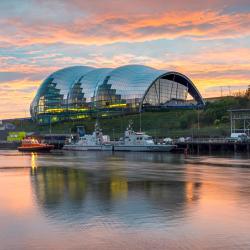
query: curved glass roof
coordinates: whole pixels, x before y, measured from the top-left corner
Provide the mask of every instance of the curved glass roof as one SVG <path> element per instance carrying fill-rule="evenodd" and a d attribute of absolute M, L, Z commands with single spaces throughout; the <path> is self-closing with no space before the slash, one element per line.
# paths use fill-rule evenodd
<path fill-rule="evenodd" d="M 198 105 L 204 105 L 204 102 L 198 90 L 189 78 L 182 74 L 177 72 L 159 70 L 143 65 L 126 65 L 114 69 L 108 68 L 96 68 L 85 66 L 75 66 L 62 69 L 55 72 L 48 76 L 42 83 L 31 105 L 31 114 L 33 118 L 38 114 L 46 114 L 55 112 L 63 114 L 63 112 L 72 111 L 82 112 L 86 110 L 94 108 L 106 110 L 108 108 L 114 110 L 118 108 L 124 108 L 128 110 L 137 110 L 147 106 L 155 106 L 165 107 L 168 105 L 173 105 L 176 107 L 185 103 L 188 93 L 192 96 Z"/>
<path fill-rule="evenodd" d="M 69 103 L 73 103 L 75 98 L 79 97 L 85 99 L 85 102 L 91 102 L 93 97 L 94 97 L 95 90 L 98 84 L 102 84 L 105 78 L 113 69 L 109 68 L 98 68 L 100 69 L 95 69 L 88 72 L 82 76 L 81 77 L 78 81 L 78 82 L 73 85 L 69 92 L 69 96 L 68 101 Z"/>
<path fill-rule="evenodd" d="M 33 117 L 38 111 L 37 108 L 39 106 L 45 106 L 40 110 L 43 112 L 45 111 L 45 107 L 49 108 L 53 108 L 58 107 L 63 104 L 67 102 L 68 94 L 71 87 L 74 83 L 78 81 L 81 76 L 94 69 L 94 68 L 86 66 L 74 66 L 70 67 L 64 68 L 55 72 L 50 75 L 44 80 L 40 86 L 34 99 L 31 104 L 30 110 Z M 41 99 L 44 104 L 40 105 Z"/>
<path fill-rule="evenodd" d="M 103 88 L 106 85 L 111 85 L 110 88 L 116 90 L 116 95 L 121 95 L 121 98 L 131 99 L 132 98 L 141 98 L 144 94 L 147 89 L 155 79 L 164 73 L 164 71 L 158 70 L 147 66 L 139 65 L 125 65 L 127 66 L 122 66 L 115 69 L 110 72 L 106 79 L 103 83 L 99 82 L 96 90 L 95 99 L 98 99 L 99 90 Z"/>
<path fill-rule="evenodd" d="M 64 95 L 64 99 L 66 99 L 70 89 L 73 84 L 77 81 L 78 81 L 81 76 L 94 69 L 93 67 L 83 66 L 71 66 L 73 67 L 68 67 L 57 71 L 51 74 L 42 84 L 46 85 L 46 81 L 49 79 L 53 79 L 52 83 L 53 82 L 56 83 L 56 88 L 60 90 L 60 94 L 62 94 Z"/>

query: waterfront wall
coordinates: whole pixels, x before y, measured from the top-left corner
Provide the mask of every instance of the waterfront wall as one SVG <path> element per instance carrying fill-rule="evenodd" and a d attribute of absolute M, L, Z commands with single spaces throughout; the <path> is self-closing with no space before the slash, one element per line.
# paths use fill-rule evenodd
<path fill-rule="evenodd" d="M 188 153 L 210 153 L 208 154 L 217 153 L 231 152 L 236 153 L 250 153 L 250 142 L 237 142 L 217 141 L 211 141 L 211 138 L 210 140 L 204 141 L 203 140 L 199 141 L 182 142 L 178 142 L 176 143 L 179 149 L 187 150 Z"/>

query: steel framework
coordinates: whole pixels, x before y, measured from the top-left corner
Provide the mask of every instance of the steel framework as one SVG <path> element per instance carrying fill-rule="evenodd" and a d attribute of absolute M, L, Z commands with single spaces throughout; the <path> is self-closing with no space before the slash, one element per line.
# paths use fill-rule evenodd
<path fill-rule="evenodd" d="M 250 135 L 250 109 L 232 109 L 234 110 L 229 110 L 230 114 L 231 133 L 246 133 L 249 137 Z"/>

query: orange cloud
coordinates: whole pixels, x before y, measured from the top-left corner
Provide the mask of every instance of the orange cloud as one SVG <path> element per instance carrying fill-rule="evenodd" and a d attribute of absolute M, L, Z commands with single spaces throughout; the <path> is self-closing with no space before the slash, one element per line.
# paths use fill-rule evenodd
<path fill-rule="evenodd" d="M 1 98 L 0 103 L 0 120 L 3 119 L 19 117 L 26 117 L 30 116 L 29 111 L 29 107 L 31 102 L 35 95 L 37 89 L 40 84 L 40 82 L 36 82 L 30 81 L 26 79 L 22 79 L 24 80 L 19 80 L 11 82 L 1 83 L 0 94 Z"/>
<path fill-rule="evenodd" d="M 131 18 L 113 15 L 93 16 L 88 19 L 76 19 L 71 23 L 66 24 L 44 23 L 45 22 L 31 24 L 24 23 L 21 19 L 4 20 L 1 23 L 3 27 L 10 26 L 16 29 L 16 35 L 12 36 L 6 31 L 0 33 L 0 40 L 11 44 L 22 45 L 59 43 L 74 44 L 101 44 L 112 43 L 120 41 L 143 41 L 164 38 L 172 39 L 185 36 L 196 39 L 232 38 L 250 35 L 250 13 L 222 14 L 216 11 L 171 11 L 161 15 L 140 15 Z"/>

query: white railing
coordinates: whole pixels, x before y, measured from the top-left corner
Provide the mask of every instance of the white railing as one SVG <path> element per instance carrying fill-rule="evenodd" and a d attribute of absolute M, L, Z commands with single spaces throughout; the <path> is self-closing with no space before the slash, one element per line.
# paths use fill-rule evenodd
<path fill-rule="evenodd" d="M 190 138 L 190 139 L 183 141 L 177 140 L 179 139 L 175 140 L 174 139 L 174 143 L 186 143 L 184 144 L 189 143 L 227 143 L 228 141 L 228 139 L 224 138 Z"/>

